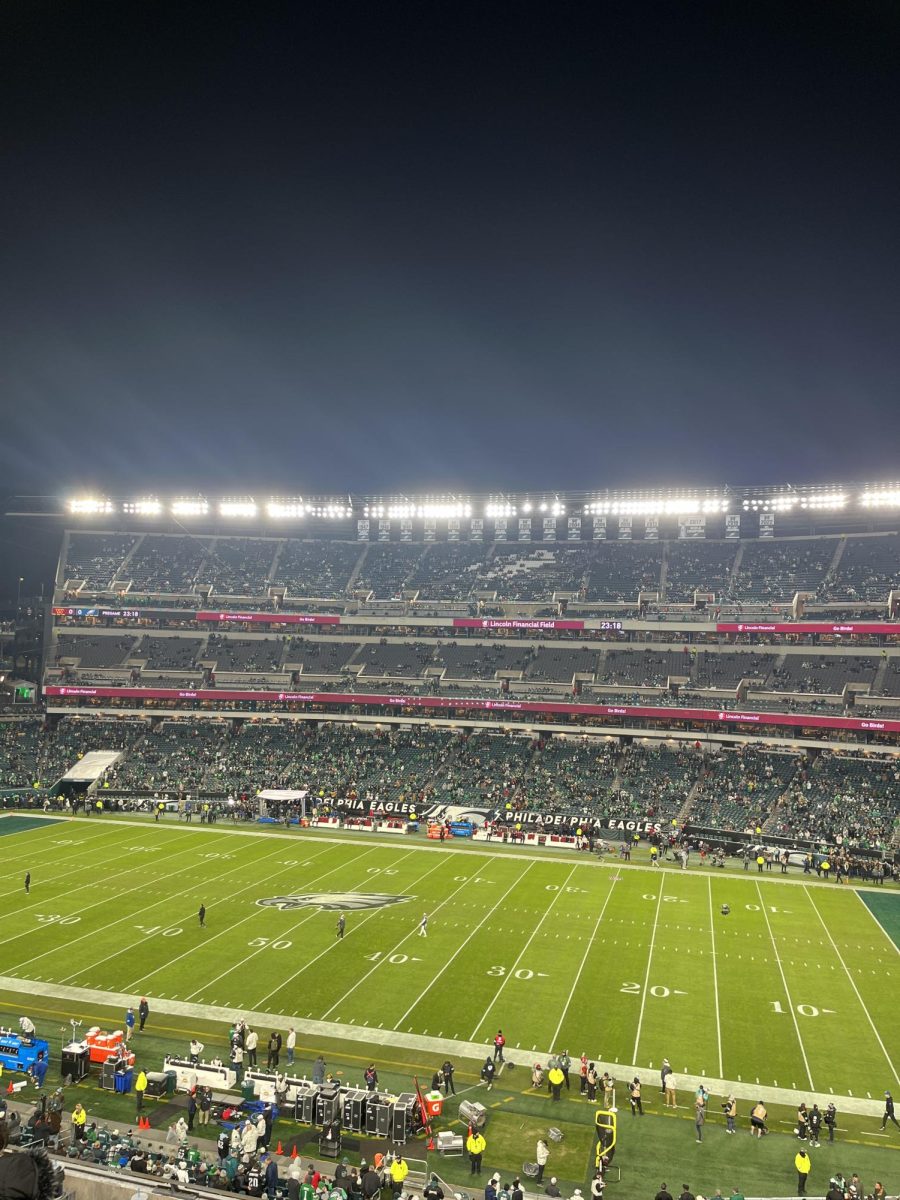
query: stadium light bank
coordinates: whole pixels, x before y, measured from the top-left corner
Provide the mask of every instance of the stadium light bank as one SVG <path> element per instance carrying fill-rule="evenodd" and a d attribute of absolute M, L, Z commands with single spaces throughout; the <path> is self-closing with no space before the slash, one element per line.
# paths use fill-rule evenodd
<path fill-rule="evenodd" d="M 226 520 L 257 521 L 347 520 L 353 518 L 400 520 L 455 520 L 481 516 L 493 520 L 537 513 L 547 516 L 672 516 L 711 515 L 742 511 L 746 513 L 836 512 L 849 508 L 863 510 L 900 508 L 900 483 L 830 487 L 825 486 L 700 489 L 650 489 L 597 492 L 484 494 L 480 496 L 364 497 L 349 495 L 324 497 L 286 496 L 264 500 L 248 495 L 215 499 L 202 495 L 187 495 L 165 500 L 155 495 L 120 499 L 104 494 L 80 493 L 65 499 L 63 509 L 67 515 L 92 520 L 114 515 L 151 519 L 170 516 L 180 519 L 201 519 L 216 515 Z"/>

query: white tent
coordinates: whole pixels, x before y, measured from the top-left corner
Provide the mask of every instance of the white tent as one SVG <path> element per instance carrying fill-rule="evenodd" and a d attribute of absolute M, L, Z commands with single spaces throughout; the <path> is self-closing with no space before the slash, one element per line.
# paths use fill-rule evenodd
<path fill-rule="evenodd" d="M 301 815 L 306 817 L 306 804 L 305 799 L 309 794 L 308 789 L 299 790 L 285 789 L 264 789 L 257 794 L 257 798 L 262 802 L 266 803 L 271 802 L 280 804 L 300 802 L 301 806 Z"/>

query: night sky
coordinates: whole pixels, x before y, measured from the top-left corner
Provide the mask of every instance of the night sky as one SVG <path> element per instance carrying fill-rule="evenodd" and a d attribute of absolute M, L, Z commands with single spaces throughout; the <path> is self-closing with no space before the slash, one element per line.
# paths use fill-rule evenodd
<path fill-rule="evenodd" d="M 225 4 L 7 0 L 0 13 L 4 60 L 0 261 L 3 491 L 56 492 L 87 481 L 109 489 L 328 492 L 892 479 L 900 434 L 900 7 L 894 1 L 569 4 L 425 3 Z"/>

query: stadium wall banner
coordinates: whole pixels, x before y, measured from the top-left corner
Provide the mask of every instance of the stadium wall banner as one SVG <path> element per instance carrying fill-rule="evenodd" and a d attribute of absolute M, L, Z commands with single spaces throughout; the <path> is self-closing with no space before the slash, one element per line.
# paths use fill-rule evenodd
<path fill-rule="evenodd" d="M 400 521 L 400 538 L 401 542 L 411 542 L 413 539 L 413 523 L 408 518 Z"/>
<path fill-rule="evenodd" d="M 556 542 L 557 534 L 557 522 L 555 517 L 543 518 L 543 542 Z"/>
<path fill-rule="evenodd" d="M 433 518 L 426 518 L 424 522 L 423 533 L 423 538 L 424 542 L 436 542 L 436 520 Z"/>
<path fill-rule="evenodd" d="M 607 536 L 607 518 L 604 516 L 595 516 L 593 519 L 593 540 L 596 541 L 606 540 Z"/>
<path fill-rule="evenodd" d="M 735 540 L 740 538 L 740 514 L 727 514 L 725 517 L 725 540 Z"/>
<path fill-rule="evenodd" d="M 518 522 L 518 538 L 519 542 L 530 542 L 532 538 L 532 526 L 530 518 L 520 518 Z"/>
<path fill-rule="evenodd" d="M 763 623 L 717 623 L 715 632 L 734 633 L 815 634 L 829 634 L 839 636 L 881 635 L 900 636 L 900 624 L 893 624 L 873 622 L 828 623 L 822 622 Z"/>
<path fill-rule="evenodd" d="M 198 621 L 238 623 L 275 624 L 300 624 L 333 625 L 342 623 L 338 614 L 301 614 L 290 612 L 262 613 L 213 611 L 197 611 L 193 617 Z"/>
<path fill-rule="evenodd" d="M 582 523 L 580 517 L 569 517 L 567 524 L 567 533 L 568 541 L 581 541 L 581 529 Z"/>
<path fill-rule="evenodd" d="M 585 622 L 578 620 L 478 618 L 454 618 L 452 624 L 456 628 L 511 629 L 528 631 L 535 630 L 581 630 L 585 629 Z"/>
<path fill-rule="evenodd" d="M 494 522 L 494 528 L 495 540 L 504 542 L 507 541 L 507 535 L 508 525 L 506 517 L 497 517 Z"/>
<path fill-rule="evenodd" d="M 447 537 L 449 542 L 459 542 L 460 538 L 460 522 L 459 518 L 449 518 L 447 525 Z"/>
<path fill-rule="evenodd" d="M 323 804 L 329 808 L 344 813 L 362 815 L 389 815 L 408 816 L 413 813 L 421 817 L 426 815 L 427 806 L 418 805 L 415 801 L 383 801 L 365 798 L 343 798 L 337 799 L 318 797 L 312 792 L 308 798 L 313 807 Z"/>
<path fill-rule="evenodd" d="M 404 816 L 429 821 L 468 822 L 478 825 L 490 816 L 490 809 L 432 802 L 398 801 L 351 797 L 334 798 L 318 797 L 314 794 L 304 793 L 312 807 L 323 806 L 346 815 L 381 816 Z"/>
<path fill-rule="evenodd" d="M 185 610 L 114 610 L 68 607 L 55 607 L 52 614 L 59 617 L 114 618 L 137 619 L 146 615 L 174 614 L 201 622 L 264 624 L 310 624 L 335 625 L 343 622 L 339 614 L 304 614 L 284 611 L 263 613 L 245 611 L 203 610 L 191 613 Z M 900 637 L 900 623 L 868 622 L 796 622 L 786 623 L 745 622 L 741 623 L 716 623 L 716 633 L 793 635 L 818 634 L 847 637 L 860 636 L 883 636 Z M 602 621 L 518 619 L 454 618 L 451 625 L 462 628 L 541 630 L 621 630 L 622 621 Z"/>
<path fill-rule="evenodd" d="M 630 516 L 620 516 L 618 520 L 618 540 L 627 541 L 632 541 L 632 517 Z"/>
<path fill-rule="evenodd" d="M 645 526 L 644 537 L 646 541 L 659 541 L 659 519 L 655 516 L 649 516 L 645 518 Z"/>
<path fill-rule="evenodd" d="M 775 518 L 774 513 L 761 513 L 759 517 L 759 538 L 770 538 L 774 537 L 774 532 Z"/>
<path fill-rule="evenodd" d="M 368 541 L 370 534 L 370 523 L 368 519 L 361 519 L 357 521 L 357 537 L 358 541 Z"/>
<path fill-rule="evenodd" d="M 643 820 L 623 819 L 613 817 L 599 818 L 595 814 L 575 811 L 560 812 L 496 810 L 491 818 L 497 823 L 515 826 L 546 828 L 550 827 L 569 826 L 582 827 L 585 831 L 592 830 L 595 834 L 607 830 L 613 830 L 643 834 L 658 832 L 660 827 L 658 823 Z"/>
<path fill-rule="evenodd" d="M 378 523 L 378 540 L 381 542 L 389 542 L 390 538 L 391 524 L 390 520 L 381 519 Z"/>
<path fill-rule="evenodd" d="M 470 524 L 470 541 L 479 543 L 483 542 L 483 518 L 472 518 Z"/>
<path fill-rule="evenodd" d="M 45 698 L 129 699 L 138 702 L 144 699 L 195 700 L 205 703 L 252 702 L 263 704 L 293 703 L 340 707 L 381 706 L 402 709 L 435 709 L 489 712 L 520 712 L 526 714 L 551 714 L 673 721 L 686 721 L 694 723 L 829 729 L 841 729 L 866 732 L 900 733 L 900 720 L 890 720 L 801 714 L 664 707 L 649 707 L 529 701 L 438 696 L 411 696 L 365 693 L 251 691 L 226 689 L 177 689 L 52 685 L 44 689 Z"/>
<path fill-rule="evenodd" d="M 687 516 L 679 518 L 678 525 L 678 538 L 682 540 L 698 539 L 702 539 L 706 537 L 706 516 Z"/>

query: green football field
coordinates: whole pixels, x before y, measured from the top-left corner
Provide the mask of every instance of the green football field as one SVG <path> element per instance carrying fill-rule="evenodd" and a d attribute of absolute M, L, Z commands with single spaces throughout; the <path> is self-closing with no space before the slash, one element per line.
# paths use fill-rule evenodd
<path fill-rule="evenodd" d="M 547 858 L 398 838 L 396 844 L 357 833 L 337 836 L 84 819 L 40 823 L 0 817 L 3 919 L 0 935 L 1 985 L 28 995 L 72 996 L 75 988 L 98 1001 L 145 995 L 169 1011 L 228 1017 L 235 1012 L 271 1015 L 273 1028 L 335 1031 L 372 1046 L 412 1037 L 457 1042 L 461 1055 L 502 1029 L 523 1063 L 563 1048 L 613 1066 L 656 1069 L 666 1056 L 677 1073 L 829 1096 L 877 1097 L 900 1086 L 899 950 L 884 929 L 897 928 L 900 895 L 885 892 L 875 898 L 878 920 L 856 890 L 789 876 L 642 869 L 580 857 Z M 346 911 L 346 936 L 337 938 L 338 909 Z M 428 913 L 427 938 L 418 935 L 423 912 Z M 197 911 L 206 905 L 206 928 L 200 928 Z M 31 893 L 24 895 L 25 870 L 31 871 Z"/>

